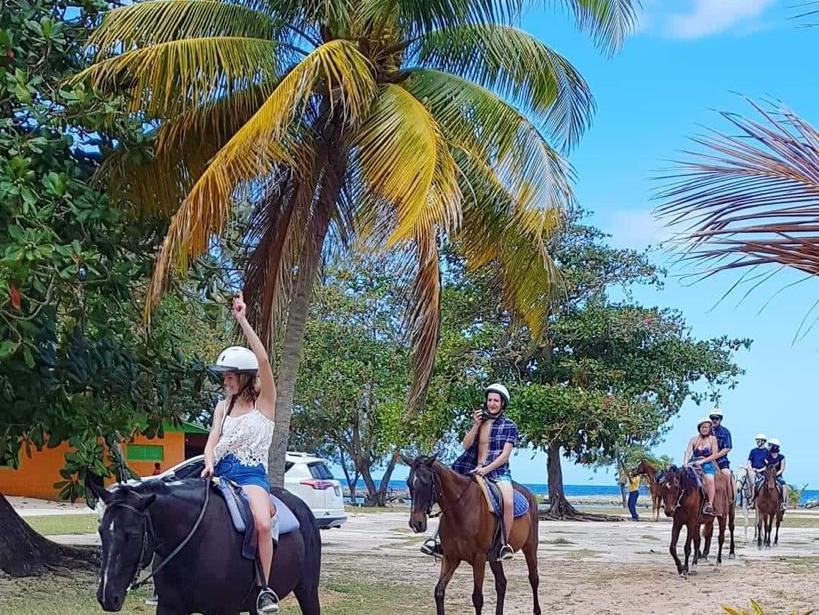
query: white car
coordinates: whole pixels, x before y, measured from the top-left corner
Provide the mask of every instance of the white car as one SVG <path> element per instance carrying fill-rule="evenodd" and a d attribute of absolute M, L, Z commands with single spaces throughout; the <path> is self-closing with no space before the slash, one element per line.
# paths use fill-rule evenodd
<path fill-rule="evenodd" d="M 339 481 L 335 480 L 324 459 L 299 452 L 287 452 L 285 468 L 285 488 L 308 504 L 316 519 L 319 529 L 340 528 L 347 518 L 344 506 L 342 490 Z M 155 476 L 144 477 L 140 480 L 182 479 L 200 476 L 204 465 L 204 455 L 198 455 L 182 462 Z M 98 501 L 96 511 L 101 518 L 104 509 L 102 502 Z"/>

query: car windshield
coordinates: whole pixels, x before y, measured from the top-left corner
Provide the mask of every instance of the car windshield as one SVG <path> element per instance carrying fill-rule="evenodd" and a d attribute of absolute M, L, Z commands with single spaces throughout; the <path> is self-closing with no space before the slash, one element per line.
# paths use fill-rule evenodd
<path fill-rule="evenodd" d="M 200 459 L 188 464 L 185 464 L 175 470 L 174 474 L 176 478 L 181 479 L 196 477 L 200 476 L 204 466 L 204 461 Z"/>

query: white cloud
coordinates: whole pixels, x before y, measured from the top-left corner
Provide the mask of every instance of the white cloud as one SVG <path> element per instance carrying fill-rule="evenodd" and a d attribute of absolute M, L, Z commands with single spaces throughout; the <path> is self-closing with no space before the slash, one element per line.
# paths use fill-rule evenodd
<path fill-rule="evenodd" d="M 674 13 L 666 15 L 664 19 L 664 31 L 669 36 L 682 39 L 695 39 L 727 31 L 736 25 L 745 25 L 762 15 L 767 8 L 777 0 L 692 0 L 691 10 L 683 13 Z"/>
<path fill-rule="evenodd" d="M 620 247 L 641 250 L 651 246 L 655 247 L 671 238 L 672 234 L 669 228 L 655 217 L 650 209 L 613 210 L 608 216 L 603 226 L 604 230 L 612 235 L 612 244 Z"/>

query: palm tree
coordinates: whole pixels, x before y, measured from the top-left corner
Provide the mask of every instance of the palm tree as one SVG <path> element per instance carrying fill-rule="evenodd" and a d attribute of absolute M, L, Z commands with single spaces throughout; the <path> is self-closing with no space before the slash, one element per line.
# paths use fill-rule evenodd
<path fill-rule="evenodd" d="M 758 268 L 769 265 L 794 268 L 808 275 L 819 275 L 819 132 L 806 121 L 782 106 L 767 109 L 753 104 L 761 118 L 753 119 L 730 113 L 721 114 L 738 130 L 737 134 L 714 132 L 695 141 L 705 148 L 683 163 L 660 195 L 663 204 L 658 208 L 659 215 L 678 228 L 689 258 L 705 263 L 704 274 L 709 275 L 723 270 L 743 269 L 754 283 L 764 281 L 777 270 L 757 272 Z"/>
<path fill-rule="evenodd" d="M 517 27 L 526 3 L 519 0 L 150 0 L 109 11 L 90 40 L 95 63 L 77 77 L 103 91 L 123 94 L 134 112 L 156 131 L 150 163 L 134 167 L 127 155 L 106 165 L 112 181 L 144 211 L 172 216 L 148 294 L 148 312 L 163 293 L 172 270 L 184 271 L 223 229 L 236 202 L 250 203 L 255 210 L 247 238 L 246 290 L 266 340 L 283 323 L 276 438 L 271 451 L 271 476 L 280 483 L 290 414 L 308 304 L 318 265 L 329 246 L 350 245 L 399 251 L 416 275 L 409 312 L 413 334 L 415 377 L 412 401 L 418 401 L 431 373 L 439 329 L 439 241 L 456 244 L 471 268 L 495 263 L 500 274 L 499 287 L 511 310 L 537 333 L 544 321 L 555 280 L 545 243 L 559 221 L 559 211 L 571 201 L 571 169 L 558 150 L 573 145 L 589 123 L 594 104 L 586 82 L 565 58 Z M 561 0 L 581 28 L 591 33 L 605 52 L 615 51 L 634 26 L 636 0 Z"/>

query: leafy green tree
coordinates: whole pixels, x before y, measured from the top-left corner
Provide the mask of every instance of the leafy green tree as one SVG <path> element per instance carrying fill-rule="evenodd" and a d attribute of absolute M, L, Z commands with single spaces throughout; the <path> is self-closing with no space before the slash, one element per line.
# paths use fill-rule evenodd
<path fill-rule="evenodd" d="M 472 267 L 494 262 L 504 272 L 500 286 L 509 305 L 535 332 L 542 325 L 554 281 L 544 242 L 558 223 L 557 210 L 571 200 L 570 169 L 557 149 L 575 143 L 589 122 L 594 103 L 584 79 L 564 57 L 517 27 L 528 2 L 483 0 L 276 0 L 232 3 L 207 0 L 172 2 L 153 0 L 121 7 L 107 14 L 93 37 L 95 63 L 78 78 L 104 91 L 125 94 L 137 116 L 157 127 L 149 165 L 110 164 L 108 170 L 144 208 L 173 216 L 148 294 L 149 303 L 158 301 L 172 268 L 186 269 L 190 259 L 207 250 L 230 216 L 235 195 L 249 196 L 257 210 L 247 237 L 248 254 L 245 289 L 265 338 L 282 327 L 275 434 L 270 459 L 272 482 L 281 484 L 291 413 L 311 291 L 322 255 L 332 246 L 351 242 L 403 250 L 414 270 L 410 308 L 415 378 L 411 398 L 419 401 L 433 369 L 436 344 L 440 330 L 438 236 L 464 239 L 457 244 Z M 560 3 L 607 52 L 617 48 L 634 26 L 636 1 L 628 0 L 564 0 Z"/>
<path fill-rule="evenodd" d="M 305 356 L 302 360 L 294 407 L 292 443 L 326 453 L 344 468 L 352 495 L 355 491 L 355 479 L 360 475 L 367 487 L 367 504 L 383 506 L 386 502 L 388 484 L 396 463 L 395 448 L 404 441 L 405 407 L 410 380 L 406 327 L 400 315 L 403 297 L 396 263 L 379 259 L 342 260 L 329 268 L 313 299 L 305 333 Z M 384 469 L 379 484 L 372 476 L 374 469 Z"/>
<path fill-rule="evenodd" d="M 80 69 L 80 50 L 92 20 L 105 5 L 91 1 L 75 8 L 52 0 L 11 0 L 0 15 L 0 108 L 4 109 L 0 123 L 0 464 L 18 466 L 20 454 L 69 442 L 75 451 L 67 456 L 59 494 L 73 500 L 83 495 L 85 474 L 108 475 L 103 455 L 103 444 L 116 456 L 118 443 L 140 427 L 149 435 L 160 433 L 163 420 L 201 412 L 206 374 L 201 364 L 178 351 L 185 332 L 169 325 L 184 309 L 167 302 L 159 309 L 159 325 L 149 338 L 141 329 L 138 303 L 145 292 L 152 256 L 165 229 L 127 218 L 122 209 L 89 183 L 105 147 L 140 131 L 125 118 L 120 100 L 100 98 L 82 86 L 66 88 L 64 78 Z M 32 532 L 0 494 L 0 569 L 13 575 L 30 574 L 55 566 L 89 562 L 89 553 L 53 544 Z M 100 132 L 103 123 L 115 132 Z"/>

